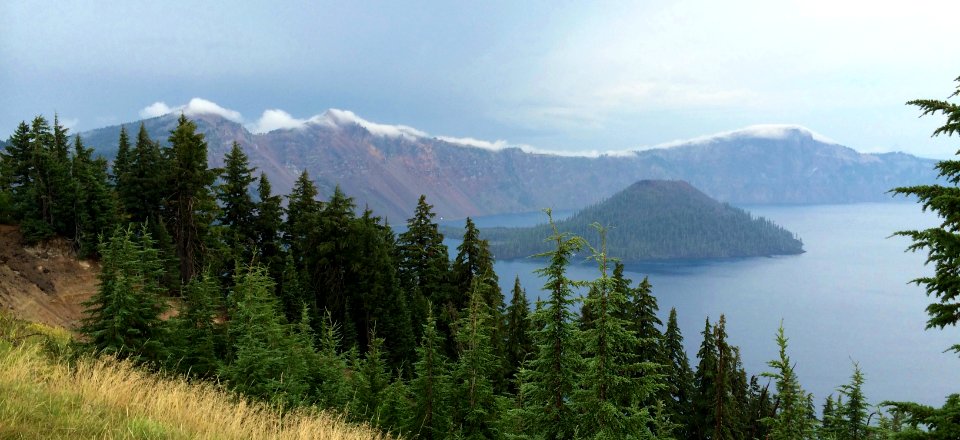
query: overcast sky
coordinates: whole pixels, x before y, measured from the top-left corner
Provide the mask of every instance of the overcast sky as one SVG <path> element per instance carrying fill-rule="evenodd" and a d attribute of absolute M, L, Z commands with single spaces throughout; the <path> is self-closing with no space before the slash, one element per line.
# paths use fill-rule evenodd
<path fill-rule="evenodd" d="M 138 119 L 145 108 L 160 101 L 172 109 L 198 96 L 232 110 L 246 123 L 255 125 L 265 110 L 281 110 L 303 120 L 331 108 L 347 109 L 370 121 L 410 126 L 433 135 L 499 140 L 551 150 L 618 150 L 641 147 L 759 124 L 798 124 L 862 151 L 904 151 L 930 157 L 948 157 L 960 147 L 960 139 L 932 139 L 928 136 L 941 120 L 924 117 L 903 102 L 915 98 L 947 98 L 960 74 L 960 0 L 808 0 L 658 0 L 631 2 L 502 1 L 467 2 L 255 1 L 39 1 L 0 0 L 0 138 L 7 138 L 20 120 L 57 113 L 75 132 Z"/>

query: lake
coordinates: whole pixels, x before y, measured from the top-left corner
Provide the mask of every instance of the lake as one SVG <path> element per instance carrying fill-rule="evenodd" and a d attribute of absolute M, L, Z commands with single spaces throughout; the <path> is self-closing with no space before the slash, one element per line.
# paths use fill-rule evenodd
<path fill-rule="evenodd" d="M 923 212 L 913 203 L 800 206 L 766 206 L 744 207 L 754 214 L 768 218 L 802 237 L 805 254 L 790 256 L 628 265 L 625 275 L 636 283 L 648 276 L 660 306 L 660 314 L 665 323 L 670 308 L 675 306 L 691 364 L 694 368 L 706 316 L 713 322 L 725 313 L 730 343 L 740 347 L 747 375 L 770 371 L 765 363 L 778 355 L 774 335 L 782 319 L 789 342 L 788 351 L 804 389 L 814 394 L 818 409 L 828 394 L 836 394 L 836 387 L 849 382 L 853 361 L 858 362 L 866 377 L 865 394 L 874 403 L 884 400 L 909 400 L 940 407 L 950 392 L 960 392 L 960 357 L 943 351 L 960 340 L 960 332 L 955 328 L 925 331 L 927 298 L 922 287 L 907 283 L 912 279 L 932 273 L 932 268 L 924 267 L 925 254 L 904 253 L 910 241 L 901 237 L 888 238 L 894 231 L 929 227 L 937 224 L 937 216 Z M 497 262 L 495 268 L 507 301 L 517 274 L 532 303 L 540 295 L 544 281 L 533 273 L 543 263 L 525 259 Z M 542 212 L 475 218 L 478 227 L 530 225 L 546 221 Z M 595 279 L 597 272 L 594 265 L 581 264 L 570 267 L 569 276 L 575 279 Z M 454 254 L 457 241 L 448 240 Z"/>

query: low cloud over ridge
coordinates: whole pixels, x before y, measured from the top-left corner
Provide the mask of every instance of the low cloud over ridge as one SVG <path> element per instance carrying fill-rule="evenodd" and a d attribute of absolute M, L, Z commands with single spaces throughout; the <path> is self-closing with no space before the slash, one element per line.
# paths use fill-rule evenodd
<path fill-rule="evenodd" d="M 779 124 L 755 125 L 740 129 L 684 140 L 677 140 L 656 145 L 622 150 L 553 151 L 524 144 L 511 144 L 504 140 L 489 141 L 468 137 L 433 136 L 428 133 L 406 125 L 381 124 L 364 119 L 351 111 L 332 108 L 324 112 L 305 119 L 297 118 L 282 109 L 266 109 L 256 121 L 246 122 L 241 113 L 221 106 L 211 101 L 201 98 L 192 98 L 187 104 L 173 107 L 161 101 L 155 102 L 139 111 L 140 118 L 146 119 L 181 112 L 185 115 L 192 116 L 203 114 L 214 114 L 243 125 L 251 133 L 262 134 L 277 130 L 303 129 L 311 125 L 318 125 L 332 128 L 354 125 L 362 127 L 374 136 L 415 139 L 420 138 L 431 138 L 452 144 L 469 148 L 479 148 L 494 151 L 499 151 L 509 148 L 517 148 L 527 153 L 561 156 L 595 157 L 606 156 L 630 156 L 641 150 L 653 148 L 662 148 L 707 142 L 718 139 L 744 136 L 766 138 L 782 138 L 796 131 L 806 133 L 818 141 L 837 144 L 837 142 L 799 125 Z"/>
<path fill-rule="evenodd" d="M 139 111 L 139 117 L 146 119 L 161 116 L 172 113 L 182 113 L 187 116 L 194 116 L 202 114 L 213 114 L 221 116 L 233 122 L 242 123 L 243 119 L 242 115 L 237 111 L 225 108 L 211 101 L 201 98 L 192 98 L 187 104 L 174 107 L 170 107 L 166 103 L 161 101 L 155 102 Z"/>

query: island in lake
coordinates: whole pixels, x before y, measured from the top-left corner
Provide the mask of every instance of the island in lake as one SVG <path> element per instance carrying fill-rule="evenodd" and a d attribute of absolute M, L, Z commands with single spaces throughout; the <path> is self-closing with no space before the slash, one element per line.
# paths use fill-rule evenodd
<path fill-rule="evenodd" d="M 599 203 L 580 210 L 567 219 L 555 222 L 559 230 L 582 236 L 598 247 L 599 234 L 592 224 L 597 223 L 606 228 L 607 254 L 627 262 L 674 259 L 708 259 L 799 254 L 803 252 L 802 241 L 793 233 L 762 217 L 755 217 L 745 210 L 716 201 L 684 181 L 642 180 Z M 491 252 L 499 259 L 510 259 L 527 257 L 550 250 L 551 244 L 544 239 L 552 234 L 549 224 L 541 224 L 533 227 L 517 228 L 487 228 L 479 230 L 481 237 L 489 242 Z"/>

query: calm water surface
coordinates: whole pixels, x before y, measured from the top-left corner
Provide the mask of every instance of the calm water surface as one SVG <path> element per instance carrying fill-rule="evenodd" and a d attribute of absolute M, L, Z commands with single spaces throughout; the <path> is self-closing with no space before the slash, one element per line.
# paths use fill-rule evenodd
<path fill-rule="evenodd" d="M 858 362 L 866 376 L 865 392 L 871 401 L 908 400 L 940 406 L 948 393 L 960 392 L 960 357 L 942 351 L 960 340 L 960 332 L 955 328 L 925 331 L 927 297 L 923 289 L 907 282 L 933 271 L 923 266 L 925 255 L 903 252 L 910 241 L 902 237 L 887 238 L 896 230 L 935 226 L 936 216 L 921 212 L 915 203 L 768 207 L 746 207 L 755 214 L 767 217 L 802 237 L 806 253 L 795 256 L 726 260 L 628 265 L 626 276 L 636 283 L 648 275 L 658 300 L 663 321 L 671 308 L 675 306 L 691 364 L 695 366 L 705 317 L 714 322 L 725 313 L 730 343 L 740 346 L 748 375 L 769 371 L 766 362 L 778 355 L 773 336 L 782 319 L 789 342 L 788 350 L 804 388 L 815 395 L 817 406 L 840 385 L 849 382 L 853 362 Z M 543 264 L 532 260 L 497 261 L 495 268 L 508 301 L 516 274 L 533 302 L 540 294 L 544 282 L 532 272 Z M 514 226 L 535 224 L 546 220 L 542 212 L 477 218 L 478 226 Z M 597 273 L 595 267 L 586 264 L 570 267 L 569 275 L 576 279 L 594 279 Z M 455 252 L 456 241 L 450 240 L 451 249 Z"/>

